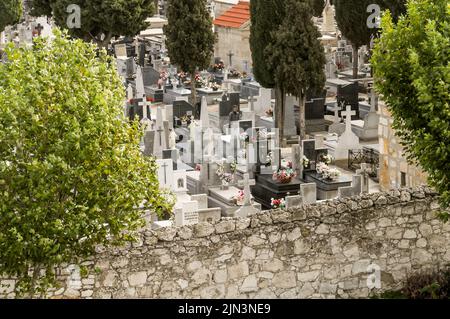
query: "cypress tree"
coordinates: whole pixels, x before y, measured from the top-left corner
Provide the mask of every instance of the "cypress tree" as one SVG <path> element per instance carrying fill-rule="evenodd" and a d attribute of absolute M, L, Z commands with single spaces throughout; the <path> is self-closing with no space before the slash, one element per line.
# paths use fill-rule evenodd
<path fill-rule="evenodd" d="M 122 36 L 134 36 L 149 26 L 146 19 L 152 16 L 154 12 L 154 0 L 129 0 L 125 1 L 117 0 L 33 0 L 31 7 L 32 14 L 52 16 L 56 24 L 61 28 L 67 28 L 67 19 L 72 13 L 67 12 L 68 7 L 73 4 L 78 5 L 81 10 L 81 28 L 73 28 L 69 29 L 70 35 L 80 38 L 88 42 L 92 41 L 101 47 L 106 47 L 113 37 Z"/>
<path fill-rule="evenodd" d="M 361 46 L 370 44 L 371 36 L 377 31 L 376 27 L 372 29 L 368 27 L 367 23 L 370 13 L 367 12 L 368 5 L 378 2 L 375 0 L 335 0 L 336 16 L 338 27 L 342 34 L 346 39 L 350 40 L 353 48 L 353 78 L 358 78 L 358 50 Z M 384 0 L 378 0 L 379 2 Z"/>
<path fill-rule="evenodd" d="M 377 34 L 379 30 L 376 28 L 368 28 L 367 21 L 371 13 L 367 11 L 368 6 L 372 4 L 378 4 L 381 10 L 389 9 L 395 21 L 397 21 L 398 17 L 406 12 L 406 0 L 334 0 L 336 11 L 336 19 L 338 26 L 344 37 L 351 41 L 353 49 L 353 77 L 357 79 L 358 71 L 358 48 L 364 45 L 369 45 L 372 35 Z"/>
<path fill-rule="evenodd" d="M 284 18 L 284 1 L 274 0 L 252 0 L 250 3 L 251 18 L 250 39 L 250 46 L 252 54 L 253 68 L 253 73 L 256 81 L 266 88 L 275 88 L 277 106 L 275 110 L 275 127 L 282 129 L 284 125 L 284 118 L 282 113 L 282 107 L 277 107 L 284 104 L 284 93 L 281 88 L 275 80 L 274 73 L 274 69 L 268 62 L 270 54 L 268 47 L 276 41 L 276 35 L 272 32 L 277 30 Z M 280 139 L 282 138 L 282 134 L 280 134 Z"/>
<path fill-rule="evenodd" d="M 195 72 L 199 69 L 207 69 L 211 62 L 214 51 L 215 35 L 212 28 L 212 19 L 208 10 L 206 0 L 169 0 L 167 11 L 168 25 L 164 26 L 164 32 L 166 36 L 168 53 L 172 63 L 177 65 L 184 71 L 190 73 L 191 79 L 192 103 L 196 104 Z"/>
<path fill-rule="evenodd" d="M 323 13 L 323 11 L 325 7 L 325 0 L 309 0 L 311 7 L 313 16 L 316 17 L 321 17 Z"/>
<path fill-rule="evenodd" d="M 281 87 L 283 91 L 298 97 L 300 102 L 300 119 L 299 123 L 301 140 L 306 137 L 305 122 L 305 97 L 307 91 L 318 92 L 324 89 L 326 78 L 324 71 L 324 67 L 326 60 L 323 46 L 318 39 L 321 35 L 312 20 L 312 11 L 307 0 L 285 0 L 286 16 L 284 21 L 277 31 L 272 34 L 276 38 L 275 42 L 269 46 L 268 50 L 271 54 L 269 60 L 269 65 L 274 71 L 276 81 Z"/>
<path fill-rule="evenodd" d="M 22 0 L 2 0 L 0 3 L 0 33 L 4 30 L 6 26 L 11 25 L 18 23 L 22 15 L 23 10 L 22 5 Z"/>

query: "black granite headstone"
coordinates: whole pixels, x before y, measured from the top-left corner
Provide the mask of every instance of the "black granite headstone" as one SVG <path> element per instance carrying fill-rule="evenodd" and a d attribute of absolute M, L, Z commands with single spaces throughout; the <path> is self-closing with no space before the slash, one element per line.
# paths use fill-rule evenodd
<path fill-rule="evenodd" d="M 139 119 L 143 119 L 143 107 L 142 105 L 143 99 L 141 98 L 138 99 L 133 99 L 133 104 L 131 108 L 130 109 L 129 116 L 131 120 L 134 120 L 135 116 L 139 116 Z M 150 120 L 151 118 L 151 108 L 149 103 L 146 104 L 147 110 L 147 116 Z"/>
<path fill-rule="evenodd" d="M 229 116 L 229 115 L 232 110 L 232 106 L 231 102 L 226 94 L 225 94 L 222 96 L 222 100 L 219 104 L 219 116 Z"/>
<path fill-rule="evenodd" d="M 303 140 L 303 155 L 307 157 L 310 160 L 315 160 L 316 156 L 315 144 L 315 140 Z"/>
<path fill-rule="evenodd" d="M 351 84 L 343 86 L 339 85 L 337 87 L 337 101 L 340 106 L 343 102 L 344 104 L 345 105 L 351 105 L 351 110 L 356 112 L 356 115 L 352 116 L 352 120 L 356 120 L 359 119 L 359 96 L 358 98 L 359 87 L 357 82 Z M 341 110 L 338 115 L 342 118 L 341 114 Z"/>
<path fill-rule="evenodd" d="M 180 118 L 190 112 L 190 114 L 193 114 L 194 109 L 192 105 L 186 101 L 182 100 L 178 101 L 174 101 L 173 104 L 173 116 L 176 117 Z"/>
<path fill-rule="evenodd" d="M 241 131 L 242 132 L 246 132 L 251 128 L 252 128 L 253 124 L 252 126 L 252 121 L 250 120 L 243 120 L 239 121 L 239 127 Z"/>
<path fill-rule="evenodd" d="M 238 92 L 232 92 L 234 93 L 229 93 L 229 100 L 233 108 L 234 105 L 240 106 L 240 93 Z"/>
<path fill-rule="evenodd" d="M 317 98 L 310 100 L 305 103 L 305 118 L 306 120 L 313 119 L 324 119 L 325 111 L 325 99 L 323 98 Z"/>
<path fill-rule="evenodd" d="M 160 76 L 159 72 L 154 69 L 153 67 L 149 66 L 145 67 L 143 67 L 142 70 L 144 86 L 152 86 L 158 83 Z"/>

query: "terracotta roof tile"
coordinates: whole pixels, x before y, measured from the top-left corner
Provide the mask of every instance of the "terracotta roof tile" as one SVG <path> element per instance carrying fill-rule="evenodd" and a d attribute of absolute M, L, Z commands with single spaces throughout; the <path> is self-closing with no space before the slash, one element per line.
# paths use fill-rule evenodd
<path fill-rule="evenodd" d="M 220 16 L 214 20 L 214 25 L 223 27 L 240 28 L 244 24 L 250 19 L 250 13 L 249 2 L 240 1 L 240 2 L 225 12 Z"/>

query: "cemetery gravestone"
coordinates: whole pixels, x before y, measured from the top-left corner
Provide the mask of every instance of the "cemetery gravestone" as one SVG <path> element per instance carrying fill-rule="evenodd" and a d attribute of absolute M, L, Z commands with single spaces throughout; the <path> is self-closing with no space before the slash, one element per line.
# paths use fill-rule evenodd
<path fill-rule="evenodd" d="M 286 209 L 292 208 L 295 207 L 301 206 L 303 202 L 302 199 L 302 197 L 298 195 L 294 195 L 296 196 L 286 196 L 285 200 L 286 202 Z"/>
<path fill-rule="evenodd" d="M 199 217 L 198 213 L 199 205 L 197 201 L 187 201 L 189 202 L 184 202 L 181 209 L 176 209 L 175 214 L 175 224 L 178 226 L 184 226 L 196 224 L 199 222 Z"/>
<path fill-rule="evenodd" d="M 284 117 L 284 129 L 283 136 L 293 136 L 297 135 L 297 130 L 295 122 L 295 114 L 294 110 L 295 108 L 294 106 L 296 99 L 295 97 L 291 95 L 287 95 L 286 98 L 285 102 Z"/>
<path fill-rule="evenodd" d="M 170 159 L 157 159 L 156 162 L 158 166 L 158 178 L 160 185 L 160 187 L 170 189 L 172 189 L 173 181 L 173 167 L 172 160 Z"/>
<path fill-rule="evenodd" d="M 316 203 L 317 199 L 317 187 L 315 183 L 305 183 L 300 185 L 300 190 L 302 199 L 304 204 L 312 204 Z"/>
<path fill-rule="evenodd" d="M 352 183 L 351 186 L 343 187 L 338 188 L 338 197 L 340 198 L 351 197 L 356 196 L 361 194 L 362 190 L 362 176 L 360 175 L 353 175 Z"/>

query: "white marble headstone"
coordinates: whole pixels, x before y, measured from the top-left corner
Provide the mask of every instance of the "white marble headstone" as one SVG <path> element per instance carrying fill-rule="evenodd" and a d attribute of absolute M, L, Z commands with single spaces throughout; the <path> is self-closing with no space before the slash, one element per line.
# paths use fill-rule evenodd
<path fill-rule="evenodd" d="M 182 208 L 180 208 L 175 210 L 175 224 L 178 226 L 183 226 L 197 224 L 199 221 L 199 215 L 198 213 L 199 205 L 197 201 L 190 201 L 182 203 Z"/>
<path fill-rule="evenodd" d="M 256 99 L 256 101 L 254 105 L 254 110 L 256 115 L 264 116 L 266 115 L 266 111 L 271 107 L 271 103 L 272 91 L 271 89 L 264 88 L 260 88 L 260 94 Z"/>
<path fill-rule="evenodd" d="M 317 185 L 314 183 L 305 183 L 300 185 L 300 190 L 302 199 L 304 204 L 312 204 L 316 203 L 317 199 Z"/>
<path fill-rule="evenodd" d="M 186 170 L 175 170 L 177 171 L 173 171 L 173 184 L 172 188 L 174 192 L 183 192 L 187 191 L 187 183 Z"/>
<path fill-rule="evenodd" d="M 157 107 L 157 114 L 155 130 L 154 139 L 153 153 L 155 157 L 160 158 L 162 158 L 162 151 L 166 149 L 167 149 L 167 141 L 166 137 L 167 133 L 165 130 L 164 124 L 163 113 L 161 107 Z"/>
<path fill-rule="evenodd" d="M 201 101 L 201 109 L 200 122 L 200 126 L 204 128 L 209 128 L 210 126 L 209 116 L 207 102 L 206 96 L 202 96 Z"/>
<path fill-rule="evenodd" d="M 158 180 L 161 188 L 165 188 L 172 189 L 174 181 L 174 177 L 173 164 L 172 159 L 157 159 L 156 162 L 158 166 Z"/>

